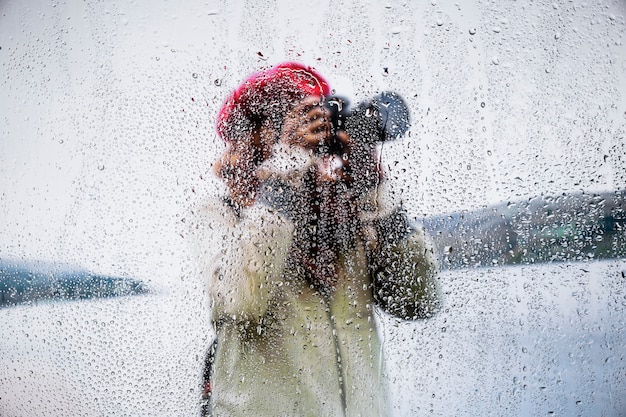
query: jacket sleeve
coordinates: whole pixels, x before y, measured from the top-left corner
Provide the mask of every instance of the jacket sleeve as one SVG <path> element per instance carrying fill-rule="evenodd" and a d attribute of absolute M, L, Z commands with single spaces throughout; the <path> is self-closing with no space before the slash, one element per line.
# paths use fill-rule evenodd
<path fill-rule="evenodd" d="M 377 219 L 374 223 L 377 238 L 375 244 L 370 246 L 370 271 L 372 275 L 374 297 L 380 307 L 385 311 L 390 314 L 403 319 L 418 319 L 432 317 L 441 308 L 441 296 L 437 280 L 437 274 L 438 268 L 433 247 L 429 243 L 424 231 L 409 224 L 407 217 L 401 210 L 397 209 L 384 217 Z"/>
<path fill-rule="evenodd" d="M 210 206 L 200 210 L 194 228 L 200 272 L 205 279 L 209 294 L 214 321 L 228 321 L 256 323 L 265 316 L 282 283 L 282 274 L 289 244 L 289 225 L 278 215 L 271 213 L 263 213 L 263 209 L 251 210 L 243 218 L 237 218 L 222 207 Z"/>

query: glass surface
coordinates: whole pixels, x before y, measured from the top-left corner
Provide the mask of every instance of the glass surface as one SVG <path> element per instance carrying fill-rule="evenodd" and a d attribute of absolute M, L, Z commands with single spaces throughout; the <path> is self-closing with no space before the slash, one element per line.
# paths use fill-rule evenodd
<path fill-rule="evenodd" d="M 623 416 L 626 412 L 626 52 L 626 7 L 623 1 L 578 2 L 395 2 L 215 1 L 55 2 L 6 0 L 0 3 L 0 294 L 0 414 L 4 416 L 186 416 L 199 414 L 205 353 L 214 338 L 205 283 L 198 276 L 187 230 L 191 207 L 222 196 L 223 187 L 213 173 L 212 164 L 225 147 L 215 131 L 215 117 L 226 96 L 249 74 L 287 60 L 311 65 L 328 79 L 335 92 L 358 102 L 388 89 L 405 97 L 412 114 L 412 125 L 404 139 L 382 145 L 382 163 L 390 188 L 401 197 L 411 219 L 427 228 L 438 250 L 444 307 L 432 320 L 400 321 L 378 311 L 395 415 L 586 415 Z M 10 267 L 23 272 L 27 295 L 8 279 Z M 67 292 L 72 278 L 90 282 L 79 291 Z"/>

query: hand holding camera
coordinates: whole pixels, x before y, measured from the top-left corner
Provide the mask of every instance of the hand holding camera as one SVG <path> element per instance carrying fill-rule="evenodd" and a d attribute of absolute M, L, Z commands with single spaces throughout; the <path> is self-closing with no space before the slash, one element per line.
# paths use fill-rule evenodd
<path fill-rule="evenodd" d="M 370 100 L 362 102 L 352 109 L 348 100 L 339 96 L 320 97 L 316 96 L 309 97 L 294 107 L 284 118 L 281 133 L 281 140 L 285 143 L 307 149 L 316 154 L 316 167 L 318 180 L 322 182 L 341 182 L 347 185 L 352 194 L 361 195 L 368 191 L 380 181 L 382 174 L 379 167 L 376 147 L 378 143 L 393 140 L 405 134 L 409 127 L 409 110 L 403 99 L 394 92 L 384 92 Z"/>

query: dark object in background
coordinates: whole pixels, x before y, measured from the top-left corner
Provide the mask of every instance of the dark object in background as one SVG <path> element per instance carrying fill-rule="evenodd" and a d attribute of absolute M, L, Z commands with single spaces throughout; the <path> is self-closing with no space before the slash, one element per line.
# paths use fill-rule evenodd
<path fill-rule="evenodd" d="M 570 262 L 626 258 L 626 189 L 611 192 L 591 193 L 565 193 L 555 196 L 542 196 L 499 204 L 482 209 L 425 217 L 420 221 L 429 234 L 442 257 L 441 268 L 447 269 L 561 262 Z"/>
<path fill-rule="evenodd" d="M 400 96 L 393 92 L 383 92 L 371 99 L 360 103 L 352 110 L 349 100 L 340 96 L 330 96 L 325 99 L 324 106 L 330 113 L 330 120 L 333 127 L 333 137 L 341 130 L 346 131 L 351 137 L 369 144 L 394 140 L 406 133 L 410 126 L 410 112 L 408 106 Z M 337 154 L 341 152 L 335 139 L 331 145 L 330 153 Z"/>
<path fill-rule="evenodd" d="M 106 276 L 93 273 L 84 269 L 60 264 L 37 261 L 32 261 L 28 263 L 0 259 L 0 308 L 42 301 L 80 300 L 98 298 L 105 298 L 144 294 L 149 292 L 142 282 L 130 278 Z"/>

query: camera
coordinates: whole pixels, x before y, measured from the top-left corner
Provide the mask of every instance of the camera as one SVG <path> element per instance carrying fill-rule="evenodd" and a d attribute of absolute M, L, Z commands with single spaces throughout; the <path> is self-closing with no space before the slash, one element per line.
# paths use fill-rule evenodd
<path fill-rule="evenodd" d="M 340 96 L 330 96 L 325 98 L 323 105 L 329 112 L 333 138 L 330 153 L 339 153 L 341 150 L 336 136 L 339 131 L 344 131 L 355 140 L 372 145 L 381 142 L 393 140 L 406 134 L 410 126 L 410 114 L 408 106 L 400 96 L 393 92 L 383 92 L 371 99 L 358 104 L 355 108 L 351 108 L 349 100 Z"/>

